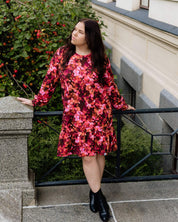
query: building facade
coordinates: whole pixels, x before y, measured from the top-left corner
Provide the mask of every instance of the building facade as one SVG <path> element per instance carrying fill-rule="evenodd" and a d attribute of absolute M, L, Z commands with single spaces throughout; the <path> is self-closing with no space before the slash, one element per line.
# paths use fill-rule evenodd
<path fill-rule="evenodd" d="M 155 108 L 178 107 L 178 12 L 178 0 L 119 0 L 115 1 L 107 0 L 100 0 L 96 1 L 92 1 L 92 7 L 108 27 L 103 29 L 106 34 L 105 40 L 106 46 L 111 49 L 111 61 L 114 74 L 118 74 L 119 86 L 127 102 L 138 108 Z M 147 127 L 153 132 L 170 132 L 175 131 L 178 127 L 178 113 L 172 114 L 151 114 L 143 115 L 142 118 Z M 171 156 L 165 159 L 168 171 L 172 168 L 172 164 L 177 165 Z M 168 143 L 168 139 L 162 137 L 162 147 L 164 152 L 167 152 L 166 143 Z M 174 138 L 175 155 L 177 156 L 178 145 L 178 136 Z"/>

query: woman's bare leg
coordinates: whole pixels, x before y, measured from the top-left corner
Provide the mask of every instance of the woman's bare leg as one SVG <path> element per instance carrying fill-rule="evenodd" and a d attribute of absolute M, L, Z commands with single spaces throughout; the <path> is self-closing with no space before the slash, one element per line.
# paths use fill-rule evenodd
<path fill-rule="evenodd" d="M 101 185 L 101 172 L 100 167 L 97 160 L 97 156 L 84 156 L 86 157 L 82 157 L 83 164 L 83 168 L 86 178 L 91 189 L 94 193 L 98 192 L 99 189 L 100 191 Z"/>
<path fill-rule="evenodd" d="M 100 179 L 102 180 L 104 170 L 105 164 L 105 157 L 106 156 L 97 154 L 96 158 L 100 171 Z"/>
<path fill-rule="evenodd" d="M 82 158 L 83 164 L 83 169 L 89 185 L 91 190 L 90 191 L 90 208 L 92 212 L 96 212 L 99 211 L 99 214 L 102 221 L 108 221 L 110 217 L 109 208 L 106 199 L 103 194 L 101 190 L 101 179 L 103 174 L 105 162 L 105 157 L 100 155 L 95 155 L 97 156 L 91 157 L 87 156 Z M 92 193 L 91 191 L 92 189 Z"/>

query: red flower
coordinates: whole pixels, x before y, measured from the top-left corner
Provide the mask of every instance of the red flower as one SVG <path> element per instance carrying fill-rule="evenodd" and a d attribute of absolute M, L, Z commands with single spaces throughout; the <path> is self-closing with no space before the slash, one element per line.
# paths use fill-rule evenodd
<path fill-rule="evenodd" d="M 55 31 L 53 31 L 53 33 L 56 37 L 57 36 L 57 32 Z"/>
<path fill-rule="evenodd" d="M 21 19 L 21 15 L 20 15 L 16 17 L 15 16 L 15 21 L 17 21 L 20 17 Z"/>
<path fill-rule="evenodd" d="M 25 84 L 22 85 L 24 86 L 22 87 L 27 88 L 27 85 Z"/>
<path fill-rule="evenodd" d="M 4 66 L 4 64 L 3 62 L 0 66 L 0 68 Z"/>

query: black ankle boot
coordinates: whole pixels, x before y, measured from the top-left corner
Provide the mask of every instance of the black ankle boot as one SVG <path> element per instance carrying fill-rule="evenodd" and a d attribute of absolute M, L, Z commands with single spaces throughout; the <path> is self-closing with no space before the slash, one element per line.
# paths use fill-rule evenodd
<path fill-rule="evenodd" d="M 101 189 L 96 193 L 94 194 L 96 199 L 96 206 L 99 211 L 99 213 L 101 220 L 105 222 L 109 221 L 110 215 L 109 211 L 109 207 L 107 203 L 106 199 L 103 194 L 101 190 Z"/>
<path fill-rule="evenodd" d="M 95 194 L 91 191 L 93 190 L 90 190 L 89 196 L 90 200 L 90 210 L 95 213 L 99 210 L 97 210 L 96 201 Z"/>

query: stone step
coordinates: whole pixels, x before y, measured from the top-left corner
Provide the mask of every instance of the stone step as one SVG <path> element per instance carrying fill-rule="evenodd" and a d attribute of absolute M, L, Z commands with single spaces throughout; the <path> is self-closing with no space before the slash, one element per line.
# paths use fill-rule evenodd
<path fill-rule="evenodd" d="M 178 220 L 178 180 L 170 180 L 168 181 L 160 181 L 138 182 L 130 183 L 132 182 L 122 183 L 102 184 L 102 189 L 109 203 L 111 215 L 112 216 L 110 222 L 174 222 Z M 97 222 L 101 221 L 98 214 L 90 213 L 88 202 L 89 201 L 88 194 L 89 190 L 88 185 L 66 185 L 68 186 L 45 187 L 37 188 L 37 200 L 38 206 L 29 206 L 23 208 L 23 221 L 26 222 L 49 222 L 47 221 L 54 222 L 70 222 L 74 221 L 79 222 Z"/>

